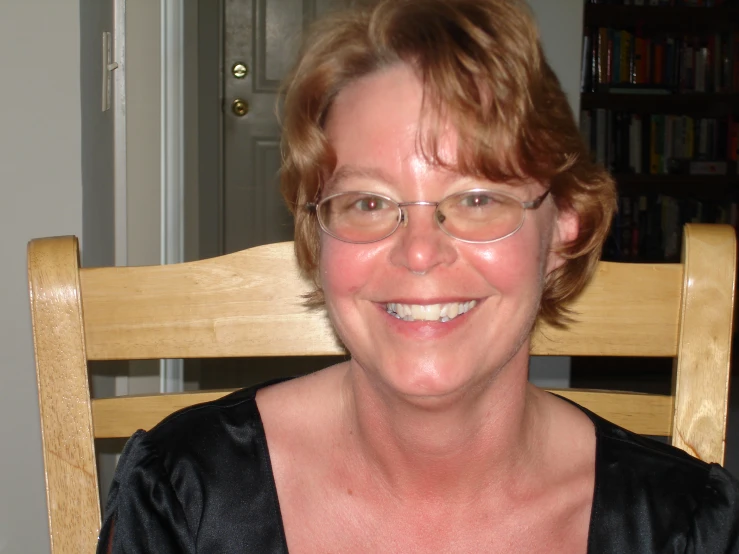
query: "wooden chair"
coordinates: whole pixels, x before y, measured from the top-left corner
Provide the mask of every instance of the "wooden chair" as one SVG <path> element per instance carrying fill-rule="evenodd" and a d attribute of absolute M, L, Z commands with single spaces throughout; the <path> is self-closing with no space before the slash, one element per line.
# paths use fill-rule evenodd
<path fill-rule="evenodd" d="M 291 355 L 299 356 L 343 354 L 322 311 L 303 308 L 300 295 L 310 289 L 298 276 L 291 243 L 268 245 L 209 260 L 169 266 L 79 269 L 78 242 L 73 236 L 34 240 L 29 244 L 28 265 L 52 548 L 53 554 L 93 552 L 101 522 L 94 450 L 94 438 L 127 437 L 139 428 L 149 428 L 175 409 L 222 396 L 224 391 L 90 400 L 87 367 L 88 360 L 230 357 Z M 667 356 L 676 358 L 672 396 L 568 390 L 560 393 L 636 433 L 671 436 L 673 444 L 706 461 L 723 462 L 736 264 L 735 234 L 731 227 L 718 225 L 687 225 L 681 264 L 651 265 L 601 263 L 596 277 L 574 308 L 579 321 L 565 331 L 541 325 L 534 336 L 533 355 Z"/>

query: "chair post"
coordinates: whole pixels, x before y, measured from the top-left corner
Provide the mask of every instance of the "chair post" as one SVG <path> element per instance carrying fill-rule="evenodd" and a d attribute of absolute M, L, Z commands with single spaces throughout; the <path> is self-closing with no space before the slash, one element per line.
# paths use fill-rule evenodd
<path fill-rule="evenodd" d="M 682 301 L 678 341 L 678 354 L 673 377 L 673 392 L 675 404 L 672 434 L 672 444 L 707 462 L 723 463 L 725 447 L 725 425 L 727 416 L 736 267 L 736 237 L 734 229 L 727 225 L 706 225 L 690 224 L 685 226 L 682 255 L 684 268 Z"/>
<path fill-rule="evenodd" d="M 47 496 L 52 554 L 75 554 L 94 551 L 101 523 L 94 444 L 79 282 L 79 249 L 76 237 L 59 237 L 31 241 L 28 246 L 28 276 L 36 363 Z"/>

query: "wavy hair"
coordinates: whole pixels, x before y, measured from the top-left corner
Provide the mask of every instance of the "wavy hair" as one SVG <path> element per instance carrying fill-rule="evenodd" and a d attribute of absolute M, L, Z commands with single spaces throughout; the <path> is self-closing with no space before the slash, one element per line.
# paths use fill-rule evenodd
<path fill-rule="evenodd" d="M 281 190 L 295 218 L 295 246 L 299 267 L 317 286 L 310 300 L 314 305 L 323 301 L 318 274 L 320 231 L 316 217 L 303 207 L 316 199 L 337 165 L 335 155 L 323 129 L 334 99 L 350 83 L 395 64 L 405 63 L 415 69 L 422 83 L 424 120 L 429 122 L 418 142 L 423 155 L 431 162 L 447 168 L 448 164 L 438 155 L 442 123 L 450 120 L 458 134 L 458 151 L 453 169 L 463 174 L 511 184 L 535 180 L 549 187 L 558 209 L 575 211 L 579 220 L 579 235 L 559 251 L 566 262 L 546 277 L 538 316 L 551 324 L 562 325 L 571 319 L 566 304 L 580 292 L 593 274 L 616 207 L 615 185 L 607 170 L 592 161 L 556 75 L 545 59 L 534 19 L 527 5 L 519 0 L 376 0 L 327 16 L 316 23 L 308 35 L 295 66 L 283 86 Z"/>

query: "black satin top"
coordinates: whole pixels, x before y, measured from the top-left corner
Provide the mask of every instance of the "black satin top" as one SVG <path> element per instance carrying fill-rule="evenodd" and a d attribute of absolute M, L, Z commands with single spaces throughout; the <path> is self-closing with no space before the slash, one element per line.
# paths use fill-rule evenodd
<path fill-rule="evenodd" d="M 106 553 L 112 531 L 112 553 L 236 553 L 275 554 L 288 552 L 265 434 L 255 400 L 257 386 L 237 392 L 215 402 L 194 406 L 173 414 L 149 432 L 139 431 L 129 440 L 120 459 L 107 505 L 97 552 Z M 588 553 L 696 553 L 715 554 L 739 551 L 739 483 L 718 465 L 703 463 L 677 449 L 629 432 L 580 407 L 594 423 L 597 438 L 595 486 L 588 541 Z"/>

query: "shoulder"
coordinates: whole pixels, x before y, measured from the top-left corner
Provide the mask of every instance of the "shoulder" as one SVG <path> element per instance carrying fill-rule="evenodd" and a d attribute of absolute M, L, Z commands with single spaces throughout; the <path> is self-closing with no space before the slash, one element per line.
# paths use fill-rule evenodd
<path fill-rule="evenodd" d="M 659 552 L 669 544 L 684 545 L 688 552 L 735 552 L 739 526 L 739 482 L 718 465 L 705 463 L 674 447 L 633 433 L 591 414 L 597 433 L 596 479 L 591 526 L 591 539 L 628 545 L 627 552 Z M 602 534 L 606 528 L 609 533 L 608 537 Z"/>
<path fill-rule="evenodd" d="M 145 434 L 144 442 L 162 453 L 168 461 L 176 459 L 182 455 L 191 455 L 207 451 L 222 442 L 226 443 L 236 440 L 251 442 L 258 440 L 261 434 L 261 422 L 255 400 L 257 391 L 264 385 L 259 385 L 229 394 L 217 400 L 188 407 L 171 414 Z"/>
<path fill-rule="evenodd" d="M 244 544 L 261 545 L 245 551 L 284 552 L 284 538 L 267 445 L 256 401 L 259 386 L 238 391 L 218 400 L 186 408 L 169 416 L 149 432 L 139 431 L 129 440 L 120 459 L 106 508 L 106 518 L 101 536 L 105 538 L 115 520 L 115 542 L 120 548 L 113 551 L 140 552 L 213 552 L 244 551 Z M 229 526 L 229 533 L 219 532 L 223 525 Z"/>

